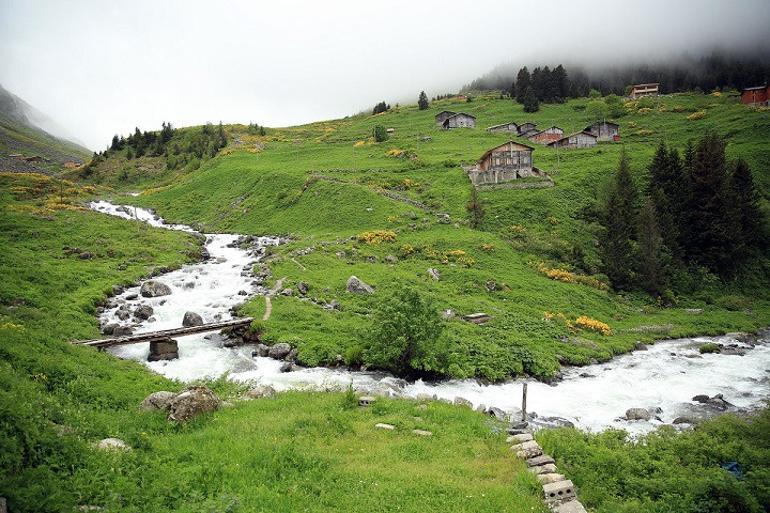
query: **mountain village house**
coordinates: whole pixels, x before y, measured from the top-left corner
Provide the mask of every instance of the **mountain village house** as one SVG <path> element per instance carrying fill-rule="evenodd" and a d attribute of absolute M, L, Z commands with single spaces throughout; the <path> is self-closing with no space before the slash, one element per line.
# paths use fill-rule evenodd
<path fill-rule="evenodd" d="M 439 123 L 439 116 L 446 114 L 443 118 L 443 120 L 440 124 L 444 129 L 461 128 L 475 128 L 476 120 L 475 116 L 463 112 L 457 113 L 453 113 L 446 111 L 448 112 L 443 112 L 436 116 L 436 122 Z"/>
<path fill-rule="evenodd" d="M 514 133 L 518 133 L 518 125 L 514 122 L 511 122 L 492 126 L 487 128 L 487 131 L 495 133 L 508 132 Z"/>
<path fill-rule="evenodd" d="M 532 152 L 535 148 L 512 141 L 508 141 L 485 152 L 481 157 L 476 166 L 467 171 L 471 181 L 475 186 L 482 185 L 498 184 L 515 180 L 519 178 L 538 176 L 542 176 L 542 172 L 533 166 Z"/>
<path fill-rule="evenodd" d="M 608 142 L 616 140 L 619 136 L 619 125 L 611 122 L 603 121 L 594 123 L 583 130 L 597 137 L 598 142 Z"/>
<path fill-rule="evenodd" d="M 587 148 L 596 146 L 598 138 L 594 135 L 592 133 L 583 131 L 559 139 L 548 144 L 549 147 L 556 148 L 573 149 L 580 148 Z"/>
<path fill-rule="evenodd" d="M 455 112 L 449 111 L 442 111 L 435 116 L 435 121 L 437 125 L 442 126 L 445 120 L 450 117 L 456 114 Z"/>
<path fill-rule="evenodd" d="M 760 86 L 744 88 L 741 92 L 741 102 L 744 104 L 758 106 L 766 106 L 770 103 L 768 101 L 770 98 L 770 86 L 764 85 L 766 86 Z"/>
<path fill-rule="evenodd" d="M 526 122 L 518 125 L 518 133 L 520 136 L 527 137 L 537 132 L 536 124 L 532 122 Z"/>
<path fill-rule="evenodd" d="M 646 96 L 655 96 L 659 94 L 659 83 L 647 83 L 645 84 L 637 84 L 632 86 L 631 91 L 629 95 L 631 99 L 637 99 Z"/>
<path fill-rule="evenodd" d="M 534 134 L 528 136 L 527 139 L 533 143 L 542 144 L 548 144 L 552 142 L 556 141 L 560 139 L 564 136 L 564 130 L 559 127 L 553 126 L 543 130 L 535 132 Z"/>

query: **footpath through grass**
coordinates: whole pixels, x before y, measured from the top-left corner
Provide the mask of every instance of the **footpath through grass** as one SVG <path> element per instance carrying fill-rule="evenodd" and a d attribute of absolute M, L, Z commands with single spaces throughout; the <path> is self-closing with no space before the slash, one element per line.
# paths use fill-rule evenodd
<path fill-rule="evenodd" d="M 199 243 L 189 234 L 157 229 L 88 211 L 76 206 L 87 195 L 102 191 L 68 186 L 62 203 L 57 182 L 47 176 L 1 174 L 0 179 L 0 270 L 4 278 L 0 284 L 0 494 L 13 512 L 73 512 L 80 506 L 99 506 L 105 511 L 145 512 L 362 511 L 544 511 L 534 479 L 512 455 L 499 428 L 487 418 L 469 410 L 438 403 L 420 407 L 417 402 L 382 400 L 367 410 L 357 408 L 343 393 L 291 392 L 271 399 L 235 402 L 244 390 L 224 379 L 209 384 L 222 398 L 234 400 L 234 405 L 180 427 L 167 422 L 162 414 L 140 414 L 138 405 L 147 394 L 160 390 L 179 391 L 183 385 L 153 374 L 136 362 L 120 360 L 106 353 L 69 345 L 68 340 L 98 336 L 95 309 L 114 284 L 131 283 L 158 266 L 178 267 L 198 255 Z M 121 438 L 134 448 L 129 452 L 108 453 L 94 449 L 93 443 L 108 436 Z M 392 423 L 396 431 L 375 430 L 376 422 Z M 412 435 L 415 427 L 432 431 L 432 438 Z"/>

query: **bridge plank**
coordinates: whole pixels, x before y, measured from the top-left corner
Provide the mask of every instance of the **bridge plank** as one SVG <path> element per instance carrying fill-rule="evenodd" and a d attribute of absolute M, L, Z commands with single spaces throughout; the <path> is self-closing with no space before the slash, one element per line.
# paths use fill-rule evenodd
<path fill-rule="evenodd" d="M 214 323 L 205 324 L 199 326 L 183 327 L 137 334 L 123 337 L 74 341 L 70 342 L 75 345 L 81 345 L 100 348 L 144 342 L 149 342 L 176 336 L 183 336 L 222 329 L 230 327 L 249 325 L 253 320 L 252 316 L 240 319 L 236 319 Z"/>

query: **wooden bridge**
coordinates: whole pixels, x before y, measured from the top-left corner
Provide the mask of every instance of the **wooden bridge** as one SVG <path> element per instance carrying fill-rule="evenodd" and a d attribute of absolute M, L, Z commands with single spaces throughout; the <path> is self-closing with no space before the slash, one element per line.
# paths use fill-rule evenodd
<path fill-rule="evenodd" d="M 137 334 L 122 337 L 73 341 L 72 344 L 94 347 L 101 349 L 114 346 L 146 342 L 165 342 L 174 337 L 186 336 L 192 334 L 213 331 L 231 327 L 246 326 L 250 325 L 253 320 L 252 316 L 244 318 L 206 324 L 195 326 L 177 328 Z"/>

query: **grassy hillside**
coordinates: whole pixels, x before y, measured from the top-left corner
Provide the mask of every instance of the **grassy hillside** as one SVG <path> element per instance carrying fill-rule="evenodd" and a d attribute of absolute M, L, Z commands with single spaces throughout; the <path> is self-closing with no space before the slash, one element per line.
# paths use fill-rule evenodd
<path fill-rule="evenodd" d="M 764 135 L 770 128 L 770 114 L 740 106 L 735 95 L 677 94 L 627 105 L 620 122 L 623 144 L 604 144 L 592 149 L 557 150 L 538 146 L 534 153 L 535 165 L 551 174 L 556 186 L 537 189 L 500 188 L 480 191 L 487 210 L 482 230 L 469 229 L 465 208 L 471 186 L 460 164 L 474 162 L 485 150 L 509 139 L 509 135 L 488 133 L 482 128 L 507 121 L 535 121 L 541 128 L 556 124 L 569 133 L 585 128 L 587 98 L 546 106 L 534 114 L 523 114 L 520 105 L 492 94 L 466 102 L 451 99 L 435 102 L 425 112 L 408 105 L 374 116 L 361 116 L 291 128 L 269 130 L 265 136 L 252 135 L 245 126 L 227 126 L 230 145 L 195 171 L 159 183 L 134 200 L 173 220 L 200 224 L 205 230 L 260 234 L 290 234 L 294 241 L 277 249 L 270 263 L 274 278 L 295 289 L 298 281 L 309 283 L 312 302 L 296 297 L 277 297 L 265 334 L 271 340 L 289 340 L 300 347 L 300 358 L 309 364 L 326 363 L 343 354 L 350 364 L 360 361 L 359 332 L 368 328 L 367 314 L 389 288 L 410 284 L 460 315 L 482 311 L 494 316 L 483 328 L 454 319 L 448 322 L 445 374 L 458 377 L 478 376 L 496 380 L 525 372 L 544 378 L 554 376 L 560 364 L 601 360 L 655 338 L 755 329 L 770 322 L 767 259 L 759 262 L 726 285 L 707 274 L 696 274 L 679 283 L 676 307 L 661 308 L 645 296 L 617 296 L 604 287 L 594 240 L 599 227 L 585 216 L 616 167 L 621 147 L 625 145 L 636 181 L 642 186 L 653 151 L 661 139 L 678 147 L 712 129 L 728 138 L 728 156 L 746 158 L 767 204 L 770 154 Z M 445 108 L 477 115 L 479 129 L 443 131 L 434 126 L 433 115 Z M 343 291 L 349 275 L 358 276 L 379 290 L 371 297 L 354 296 Z M 396 241 L 372 245 L 354 238 L 370 230 L 393 230 Z M 575 320 L 582 315 L 608 324 L 610 335 L 576 327 Z M 375 144 L 370 136 L 376 124 L 395 129 L 389 141 Z M 260 314 L 264 301 L 258 297 L 247 306 L 248 313 Z M 339 311 L 324 309 L 317 305 L 335 299 L 342 305 Z M 429 279 L 428 267 L 441 271 L 441 281 Z"/>
<path fill-rule="evenodd" d="M 131 283 L 158 266 L 178 267 L 199 253 L 198 241 L 188 234 L 156 229 L 84 210 L 77 205 L 86 196 L 107 191 L 68 184 L 61 202 L 59 181 L 43 175 L 2 173 L 0 177 L 0 271 L 0 467 L 0 494 L 13 512 L 72 512 L 83 506 L 101 507 L 105 511 L 180 512 L 221 511 L 440 511 L 544 511 L 534 479 L 508 449 L 499 425 L 472 411 L 435 402 L 421 409 L 416 402 L 382 400 L 367 410 L 358 409 L 346 394 L 296 392 L 248 402 L 235 401 L 243 390 L 225 380 L 209 384 L 224 398 L 235 404 L 183 426 L 169 424 L 162 413 L 139 414 L 137 405 L 147 394 L 159 390 L 179 391 L 183 386 L 154 374 L 135 362 L 120 360 L 106 353 L 68 344 L 69 340 L 98 336 L 95 309 L 115 284 Z M 94 449 L 93 443 L 105 437 L 119 437 L 134 447 L 129 453 L 111 453 Z M 389 422 L 398 428 L 393 432 L 374 429 L 376 422 Z M 417 437 L 410 432 L 416 428 L 432 430 L 433 437 Z"/>
<path fill-rule="evenodd" d="M 0 171 L 60 171 L 64 163 L 69 161 L 82 162 L 88 158 L 90 153 L 87 149 L 75 143 L 54 136 L 37 127 L 28 120 L 25 109 L 32 109 L 27 104 L 0 86 Z M 13 154 L 20 154 L 26 157 L 39 156 L 44 158 L 44 162 L 24 162 L 8 157 Z"/>

